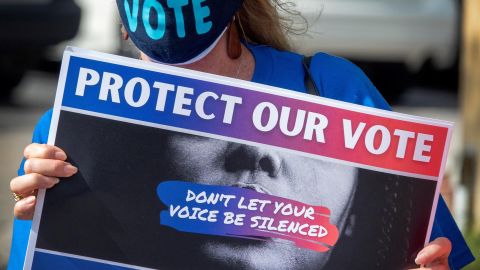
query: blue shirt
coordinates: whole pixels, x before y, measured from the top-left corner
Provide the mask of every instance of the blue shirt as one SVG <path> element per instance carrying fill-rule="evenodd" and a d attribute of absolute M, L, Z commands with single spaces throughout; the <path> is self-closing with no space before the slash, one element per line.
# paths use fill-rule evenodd
<path fill-rule="evenodd" d="M 323 93 L 324 97 L 386 110 L 390 110 L 389 106 L 381 95 L 362 71 L 350 62 L 345 59 L 318 52 L 312 60 L 310 68 L 314 80 Z M 267 46 L 249 46 L 255 59 L 256 63 L 252 81 L 264 84 L 301 92 L 307 92 L 304 81 L 305 72 L 302 63 L 303 56 L 294 53 L 278 51 Z M 451 240 L 453 247 L 449 260 L 450 266 L 452 270 L 460 269 L 474 260 L 473 256 L 442 198 L 440 198 L 437 209 L 432 232 L 431 239 L 443 236 Z M 8 270 L 17 270 L 22 269 L 26 251 L 31 221 L 14 220 L 14 229 Z M 50 109 L 40 120 L 35 129 L 32 142 L 43 144 L 47 142 L 52 113 Z M 18 174 L 24 174 L 22 161 Z"/>

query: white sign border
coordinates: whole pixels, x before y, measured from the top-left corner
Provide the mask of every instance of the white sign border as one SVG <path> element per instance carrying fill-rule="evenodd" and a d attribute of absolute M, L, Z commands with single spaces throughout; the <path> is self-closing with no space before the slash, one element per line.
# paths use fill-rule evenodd
<path fill-rule="evenodd" d="M 157 72 L 236 87 L 269 94 L 278 95 L 299 100 L 371 115 L 446 128 L 448 130 L 441 167 L 438 177 L 427 176 L 386 169 L 320 156 L 283 148 L 281 150 L 329 161 L 389 173 L 435 181 L 437 182 L 437 186 L 425 242 L 425 246 L 429 241 L 439 197 L 439 193 L 445 171 L 446 160 L 454 127 L 452 122 L 416 116 L 368 107 L 356 104 L 290 91 L 286 91 L 280 88 L 232 78 L 171 66 L 93 51 L 72 47 L 67 47 L 63 56 L 49 133 L 48 144 L 54 145 L 61 110 L 68 111 L 125 122 L 182 132 L 224 140 L 257 146 L 276 148 L 278 147 L 216 135 L 177 128 L 119 117 L 66 107 L 62 107 L 62 103 L 69 63 L 72 56 L 91 60 L 102 61 L 144 70 Z M 45 196 L 45 189 L 41 189 L 38 193 L 34 216 L 31 228 L 23 270 L 30 270 L 32 265 Z"/>

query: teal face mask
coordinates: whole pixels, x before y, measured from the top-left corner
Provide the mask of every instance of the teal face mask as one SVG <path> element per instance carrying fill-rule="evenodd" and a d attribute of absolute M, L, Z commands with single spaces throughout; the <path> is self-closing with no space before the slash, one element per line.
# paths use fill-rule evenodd
<path fill-rule="evenodd" d="M 125 28 L 134 44 L 144 53 L 153 60 L 164 63 L 173 64 L 186 63 L 199 58 L 212 48 L 243 3 L 243 0 L 117 0 L 118 9 Z"/>

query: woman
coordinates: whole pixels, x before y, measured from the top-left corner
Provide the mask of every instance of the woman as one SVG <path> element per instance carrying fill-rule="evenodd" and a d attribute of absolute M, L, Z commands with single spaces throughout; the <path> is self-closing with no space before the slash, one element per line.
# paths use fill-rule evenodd
<path fill-rule="evenodd" d="M 140 0 L 124 1 L 118 0 L 119 11 L 129 36 L 139 49 L 143 60 L 175 64 L 187 68 L 271 85 L 302 92 L 306 92 L 304 81 L 305 73 L 301 56 L 284 51 L 288 49 L 287 42 L 283 34 L 282 21 L 277 11 L 283 5 L 278 1 L 252 0 L 232 0 L 228 1 L 212 0 L 170 1 Z M 40 122 L 34 134 L 34 143 L 25 149 L 25 161 L 22 165 L 19 176 L 11 181 L 11 191 L 19 195 L 14 211 L 17 219 L 32 219 L 35 202 L 35 192 L 38 188 L 50 188 L 59 182 L 59 178 L 72 176 L 78 169 L 66 162 L 67 154 L 59 148 L 45 145 L 51 114 L 47 114 Z M 379 93 L 360 70 L 348 62 L 338 58 L 320 53 L 313 58 L 311 65 L 312 80 L 321 88 L 324 97 L 385 109 L 390 109 Z M 421 269 L 449 269 L 449 264 L 454 269 L 459 269 L 470 262 L 472 257 L 442 200 L 438 209 L 433 234 L 437 238 L 421 251 L 416 259 L 416 263 L 426 267 Z M 22 265 L 29 223 L 16 221 L 9 269 L 18 269 Z M 452 244 L 449 240 L 453 240 L 453 251 L 449 259 Z"/>

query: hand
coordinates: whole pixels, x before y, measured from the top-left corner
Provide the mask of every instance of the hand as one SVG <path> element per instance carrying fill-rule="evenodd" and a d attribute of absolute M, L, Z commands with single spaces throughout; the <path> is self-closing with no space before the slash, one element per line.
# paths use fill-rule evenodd
<path fill-rule="evenodd" d="M 414 262 L 422 267 L 416 269 L 423 270 L 449 270 L 448 258 L 452 249 L 450 240 L 444 237 L 441 237 L 436 239 L 430 243 L 419 252 Z"/>
<path fill-rule="evenodd" d="M 24 165 L 25 175 L 17 177 L 11 180 L 10 185 L 10 190 L 23 198 L 15 203 L 14 212 L 15 218 L 26 220 L 33 218 L 36 202 L 37 190 L 43 188 L 47 189 L 51 188 L 59 182 L 61 177 L 70 177 L 79 170 L 66 161 L 67 157 L 64 151 L 57 147 L 43 144 L 30 144 L 25 148 L 24 153 L 26 161 Z"/>

